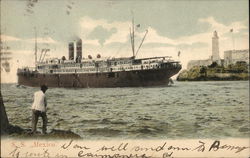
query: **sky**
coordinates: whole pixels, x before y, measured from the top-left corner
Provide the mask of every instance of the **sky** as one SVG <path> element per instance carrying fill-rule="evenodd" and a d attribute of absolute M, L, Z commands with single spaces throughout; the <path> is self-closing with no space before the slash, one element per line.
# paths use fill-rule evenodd
<path fill-rule="evenodd" d="M 34 66 L 34 56 L 35 36 L 37 36 L 38 48 L 38 58 L 39 60 L 41 50 L 47 48 L 51 49 L 44 58 L 60 58 L 64 56 L 68 59 L 68 43 L 81 38 L 83 42 L 83 55 L 85 58 L 89 55 L 95 57 L 98 53 L 103 57 L 128 57 L 132 56 L 129 34 L 133 17 L 135 25 L 141 25 L 135 29 L 135 49 L 137 49 L 147 29 L 148 33 L 143 44 L 136 57 L 172 56 L 174 60 L 179 60 L 185 69 L 189 60 L 208 59 L 212 53 L 212 38 L 214 30 L 218 31 L 219 41 L 220 57 L 223 58 L 224 50 L 237 49 L 249 49 L 249 4 L 248 0 L 0 0 L 1 7 L 1 39 L 3 47 L 8 47 L 11 68 L 9 73 L 1 69 L 1 83 L 17 82 L 16 69 L 25 66 Z M 177 56 L 179 50 L 181 52 L 180 57 Z M 233 32 L 229 31 L 233 28 Z"/>

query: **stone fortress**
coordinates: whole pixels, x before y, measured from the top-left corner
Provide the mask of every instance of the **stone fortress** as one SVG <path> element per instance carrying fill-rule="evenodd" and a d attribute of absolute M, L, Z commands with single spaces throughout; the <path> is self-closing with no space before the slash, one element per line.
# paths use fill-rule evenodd
<path fill-rule="evenodd" d="M 218 31 L 214 31 L 212 39 L 212 55 L 209 59 L 201 60 L 192 60 L 188 62 L 187 69 L 190 69 L 195 66 L 206 66 L 210 65 L 214 62 L 215 62 L 220 65 L 224 65 L 226 66 L 231 64 L 235 64 L 237 62 L 247 62 L 245 63 L 249 64 L 249 49 L 241 50 L 230 50 L 224 51 L 224 59 L 221 59 L 219 55 L 219 38 L 217 32 Z"/>

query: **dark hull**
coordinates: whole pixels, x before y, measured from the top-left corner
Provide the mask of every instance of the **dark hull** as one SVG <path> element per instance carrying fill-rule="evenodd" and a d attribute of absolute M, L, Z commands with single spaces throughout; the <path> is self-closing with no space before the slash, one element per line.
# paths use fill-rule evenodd
<path fill-rule="evenodd" d="M 123 71 L 117 72 L 97 73 L 85 74 L 87 73 L 75 74 L 76 73 L 68 74 L 43 74 L 27 72 L 18 72 L 18 84 L 28 86 L 37 87 L 43 84 L 47 85 L 49 87 L 67 87 L 84 88 L 91 87 L 95 88 L 108 87 L 140 87 L 151 86 L 168 85 L 169 81 L 169 78 L 176 74 L 180 71 L 181 67 L 172 67 L 174 68 L 151 69 L 145 70 Z"/>

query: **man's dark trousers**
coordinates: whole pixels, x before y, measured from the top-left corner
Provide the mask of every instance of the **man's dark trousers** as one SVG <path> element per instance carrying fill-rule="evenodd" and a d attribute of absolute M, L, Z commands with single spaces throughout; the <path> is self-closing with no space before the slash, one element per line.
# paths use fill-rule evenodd
<path fill-rule="evenodd" d="M 42 132 L 43 133 L 45 134 L 47 130 L 47 117 L 46 112 L 42 112 L 37 110 L 32 109 L 32 132 L 35 133 L 36 131 L 38 119 L 41 115 L 43 121 L 43 125 Z"/>

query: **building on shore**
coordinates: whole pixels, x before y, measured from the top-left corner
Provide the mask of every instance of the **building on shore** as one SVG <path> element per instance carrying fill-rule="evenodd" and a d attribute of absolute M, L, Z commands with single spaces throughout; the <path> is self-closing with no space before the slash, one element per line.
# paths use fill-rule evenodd
<path fill-rule="evenodd" d="M 224 51 L 224 59 L 221 59 L 219 53 L 219 37 L 217 31 L 214 31 L 212 39 L 212 55 L 209 59 L 201 60 L 193 60 L 189 61 L 187 65 L 187 69 L 190 69 L 195 66 L 206 66 L 210 65 L 215 62 L 219 65 L 224 65 L 226 66 L 230 64 L 234 64 L 237 62 L 247 62 L 245 63 L 249 64 L 249 49 L 241 50 L 230 50 Z"/>
<path fill-rule="evenodd" d="M 207 66 L 212 64 L 212 62 L 211 57 L 210 59 L 202 60 L 193 60 L 189 61 L 187 65 L 187 69 L 190 69 L 195 66 Z"/>
<path fill-rule="evenodd" d="M 218 31 L 214 31 L 214 33 L 212 39 L 212 54 L 211 58 L 212 62 L 217 62 L 215 63 L 220 64 L 221 58 L 220 60 L 219 51 L 219 38 L 217 32 Z"/>
<path fill-rule="evenodd" d="M 249 63 L 249 49 L 244 49 L 246 50 L 230 50 L 224 51 L 224 64 L 227 65 L 234 64 L 238 62 L 242 62 L 242 61 L 247 63 L 248 65 Z"/>
<path fill-rule="evenodd" d="M 189 61 L 187 65 L 187 69 L 190 69 L 195 66 L 206 66 L 210 65 L 214 62 L 218 63 L 216 64 L 221 64 L 221 60 L 219 54 L 219 37 L 217 31 L 214 31 L 212 39 L 212 55 L 209 59 L 201 60 L 193 60 Z"/>

